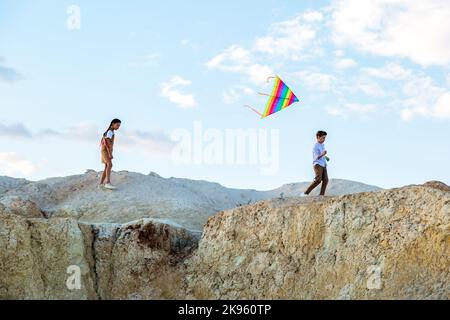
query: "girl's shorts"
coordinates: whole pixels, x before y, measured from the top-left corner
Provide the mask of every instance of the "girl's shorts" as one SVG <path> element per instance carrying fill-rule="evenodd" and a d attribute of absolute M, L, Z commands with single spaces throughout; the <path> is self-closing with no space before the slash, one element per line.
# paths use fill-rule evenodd
<path fill-rule="evenodd" d="M 101 162 L 104 164 L 110 164 L 112 162 L 107 151 L 108 150 L 102 150 L 101 153 Z"/>

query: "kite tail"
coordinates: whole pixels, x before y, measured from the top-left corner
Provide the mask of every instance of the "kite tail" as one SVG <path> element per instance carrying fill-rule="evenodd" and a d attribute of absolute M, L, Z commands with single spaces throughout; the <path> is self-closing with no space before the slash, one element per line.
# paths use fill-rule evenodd
<path fill-rule="evenodd" d="M 248 105 L 244 105 L 244 107 L 246 107 L 250 109 L 262 117 L 263 115 L 252 107 Z"/>

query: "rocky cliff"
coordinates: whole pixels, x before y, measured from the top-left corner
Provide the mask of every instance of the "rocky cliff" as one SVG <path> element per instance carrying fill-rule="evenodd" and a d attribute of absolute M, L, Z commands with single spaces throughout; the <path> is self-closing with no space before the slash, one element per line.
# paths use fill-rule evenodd
<path fill-rule="evenodd" d="M 197 246 L 200 235 L 182 228 L 171 226 L 149 219 L 145 219 L 121 225 L 111 224 L 90 225 L 78 222 L 70 218 L 55 218 L 49 219 L 29 218 L 18 215 L 3 207 L 0 212 L 0 299 L 176 299 L 185 297 L 184 271 L 180 271 L 179 263 L 188 257 Z M 73 288 L 67 283 L 74 267 L 80 272 L 80 288 Z"/>
<path fill-rule="evenodd" d="M 192 259 L 186 262 L 188 269 L 189 294 L 197 298 L 233 299 L 450 299 L 450 193 L 448 188 L 435 189 L 436 183 L 429 186 L 414 186 L 374 193 L 368 193 L 324 199 L 296 199 L 267 201 L 251 206 L 221 213 L 208 221 L 198 250 Z"/>
<path fill-rule="evenodd" d="M 191 231 L 170 221 L 153 218 L 147 218 L 125 223 L 105 223 L 81 222 L 72 217 L 49 217 L 31 200 L 15 200 L 0 206 L 0 298 L 9 299 L 226 299 L 442 299 L 450 299 L 450 188 L 437 182 L 419 186 L 411 186 L 390 190 L 321 198 L 278 198 L 224 211 L 209 218 L 202 232 Z M 71 266 L 80 271 L 80 288 L 68 287 L 68 281 L 71 277 Z"/>

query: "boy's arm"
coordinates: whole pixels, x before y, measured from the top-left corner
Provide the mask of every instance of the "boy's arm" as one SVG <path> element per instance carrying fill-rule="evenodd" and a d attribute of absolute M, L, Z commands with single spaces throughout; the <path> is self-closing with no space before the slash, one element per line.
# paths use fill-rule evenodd
<path fill-rule="evenodd" d="M 320 149 L 316 146 L 315 146 L 313 150 L 313 154 L 315 162 L 317 160 L 319 160 L 326 155 L 326 152 L 321 153 Z"/>

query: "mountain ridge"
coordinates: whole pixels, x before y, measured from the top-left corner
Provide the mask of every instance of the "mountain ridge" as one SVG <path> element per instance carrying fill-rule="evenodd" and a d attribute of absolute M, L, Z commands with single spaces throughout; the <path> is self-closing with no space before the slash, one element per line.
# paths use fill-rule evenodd
<path fill-rule="evenodd" d="M 113 180 L 119 189 L 113 192 L 100 189 L 98 185 L 100 173 L 89 169 L 85 174 L 62 177 L 50 178 L 34 182 L 21 179 L 14 180 L 10 178 L 0 179 L 0 202 L 8 206 L 14 205 L 18 206 L 22 205 L 35 206 L 37 211 L 41 210 L 45 217 L 72 217 L 84 222 L 97 223 L 95 222 L 124 223 L 142 218 L 151 218 L 171 220 L 177 224 L 193 230 L 201 230 L 208 217 L 224 210 L 278 197 L 291 197 L 298 196 L 307 188 L 308 182 L 286 184 L 276 189 L 265 191 L 260 191 L 252 189 L 242 189 L 228 188 L 214 182 L 181 178 L 164 178 L 153 172 L 148 175 L 125 171 L 113 172 Z M 329 181 L 329 195 L 340 195 L 358 192 L 375 191 L 380 191 L 381 188 L 357 182 L 337 179 Z"/>

